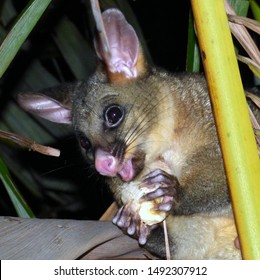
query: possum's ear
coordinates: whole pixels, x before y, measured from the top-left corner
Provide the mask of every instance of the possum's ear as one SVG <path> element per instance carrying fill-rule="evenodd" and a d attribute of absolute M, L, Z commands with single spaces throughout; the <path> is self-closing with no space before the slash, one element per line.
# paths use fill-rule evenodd
<path fill-rule="evenodd" d="M 48 120 L 56 123 L 71 124 L 71 107 L 70 103 L 66 102 L 62 102 L 61 100 L 57 100 L 42 93 L 37 93 L 31 92 L 33 93 L 19 93 L 17 96 L 17 100 L 20 106 L 26 111 L 33 114 Z"/>
<path fill-rule="evenodd" d="M 96 52 L 99 57 L 105 64 L 109 80 L 113 83 L 124 84 L 142 75 L 146 70 L 146 64 L 138 38 L 134 29 L 126 20 L 123 14 L 118 9 L 109 9 L 102 13 L 102 17 L 96 18 L 97 27 L 99 36 L 95 40 L 95 44 Z M 97 22 L 101 20 L 103 22 Z"/>

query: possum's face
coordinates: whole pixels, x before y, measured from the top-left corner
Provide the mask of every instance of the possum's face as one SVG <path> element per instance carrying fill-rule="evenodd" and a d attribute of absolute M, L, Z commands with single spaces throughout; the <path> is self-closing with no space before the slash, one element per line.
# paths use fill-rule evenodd
<path fill-rule="evenodd" d="M 88 160 L 92 161 L 95 165 L 96 170 L 101 174 L 107 176 L 118 176 L 124 181 L 130 181 L 141 171 L 144 165 L 146 151 L 147 147 L 149 124 L 155 121 L 154 115 L 156 115 L 156 100 L 147 97 L 151 94 L 147 89 L 141 88 L 141 82 L 122 86 L 118 85 L 114 85 L 104 82 L 89 81 L 74 99 L 72 113 L 72 121 L 81 146 L 84 154 Z"/>
<path fill-rule="evenodd" d="M 124 181 L 130 181 L 142 170 L 147 152 L 148 132 L 153 124 L 157 121 L 156 110 L 158 103 L 157 98 L 151 98 L 151 88 L 144 79 L 149 76 L 148 67 L 136 34 L 132 27 L 125 19 L 122 13 L 115 9 L 110 9 L 101 14 L 105 29 L 101 32 L 108 38 L 106 42 L 102 40 L 103 36 L 94 42 L 97 54 L 103 62 L 105 70 L 99 71 L 90 79 L 86 82 L 79 82 L 74 85 L 68 85 L 43 92 L 22 94 L 18 98 L 22 107 L 26 110 L 54 122 L 73 124 L 81 146 L 87 159 L 94 161 L 96 170 L 101 174 L 108 176 L 119 176 Z M 152 94 L 156 97 L 157 87 Z"/>

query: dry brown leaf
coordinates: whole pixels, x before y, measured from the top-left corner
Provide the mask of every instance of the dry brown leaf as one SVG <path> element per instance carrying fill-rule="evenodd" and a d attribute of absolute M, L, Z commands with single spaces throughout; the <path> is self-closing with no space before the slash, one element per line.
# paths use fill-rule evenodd
<path fill-rule="evenodd" d="M 139 247 L 138 243 L 135 239 L 131 238 L 128 236 L 121 233 L 121 235 L 109 240 L 108 240 L 94 248 L 85 255 L 80 258 L 83 259 L 89 259 L 87 260 L 96 259 L 110 259 L 108 260 L 115 259 L 147 259 L 146 254 L 147 256 L 146 251 L 145 251 Z"/>
<path fill-rule="evenodd" d="M 32 260 L 38 259 L 53 260 L 68 260 L 84 258 L 93 259 L 110 258 L 108 259 L 118 258 L 147 259 L 146 254 L 140 249 L 137 241 L 124 234 L 115 226 L 111 222 L 91 221 L 68 220 L 50 219 L 27 219 L 12 217 L 0 217 L 0 259 L 19 260 L 27 259 Z"/>
<path fill-rule="evenodd" d="M 239 55 L 237 55 L 237 59 L 242 62 L 246 64 L 247 64 L 247 65 L 254 74 L 256 77 L 260 78 L 260 67 L 251 59 L 250 58 Z"/>
<path fill-rule="evenodd" d="M 245 50 L 251 59 L 260 67 L 260 53 L 255 43 L 247 30 L 243 25 L 235 23 L 230 22 L 229 24 L 232 33 L 239 42 L 241 45 Z M 228 15 L 236 15 L 236 14 L 232 7 L 228 2 L 229 1 L 225 0 L 225 5 L 226 11 Z"/>
<path fill-rule="evenodd" d="M 252 100 L 256 106 L 260 109 L 260 97 L 248 91 L 246 91 L 246 96 Z"/>
<path fill-rule="evenodd" d="M 259 113 L 259 111 L 253 113 L 250 107 L 249 106 L 249 111 L 252 124 L 253 128 L 255 132 L 255 136 L 258 146 L 258 150 L 260 156 L 260 123 L 259 124 L 254 114 L 255 113 Z M 249 97 L 251 101 L 260 109 L 260 97 L 250 92 L 246 91 L 246 95 L 248 99 Z"/>
<path fill-rule="evenodd" d="M 240 16 L 230 14 L 228 17 L 229 21 L 238 24 L 243 25 L 249 29 L 250 29 L 255 32 L 259 34 L 260 34 L 260 23 L 258 21 L 248 18 Z"/>

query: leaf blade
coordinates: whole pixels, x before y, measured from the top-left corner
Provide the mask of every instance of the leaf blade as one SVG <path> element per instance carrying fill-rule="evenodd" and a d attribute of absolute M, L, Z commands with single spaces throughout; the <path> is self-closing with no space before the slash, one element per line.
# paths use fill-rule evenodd
<path fill-rule="evenodd" d="M 10 64 L 20 48 L 42 15 L 45 10 L 48 6 L 52 0 L 31 0 L 24 10 L 20 15 L 16 23 L 5 39 L 0 47 L 0 59 L 1 63 L 0 70 L 0 79 Z"/>
<path fill-rule="evenodd" d="M 20 193 L 12 181 L 11 177 L 7 168 L 4 162 L 0 156 L 0 177 L 12 202 L 14 206 L 19 217 L 26 218 L 33 218 L 34 216 L 33 212 L 25 201 Z"/>

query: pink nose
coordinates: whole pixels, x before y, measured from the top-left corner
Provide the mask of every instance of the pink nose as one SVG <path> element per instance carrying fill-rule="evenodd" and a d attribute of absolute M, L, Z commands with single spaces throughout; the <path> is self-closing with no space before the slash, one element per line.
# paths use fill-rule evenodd
<path fill-rule="evenodd" d="M 95 156 L 95 167 L 98 172 L 102 175 L 107 176 L 116 176 L 118 171 L 118 163 L 117 159 L 107 152 L 104 151 L 100 149 L 97 149 Z"/>
<path fill-rule="evenodd" d="M 102 175 L 111 177 L 120 176 L 120 178 L 124 181 L 128 181 L 132 180 L 135 175 L 134 167 L 133 165 L 132 158 L 130 158 L 124 162 L 120 163 L 117 158 L 113 156 L 109 153 L 101 149 L 97 149 L 95 155 L 95 167 L 98 172 Z"/>

